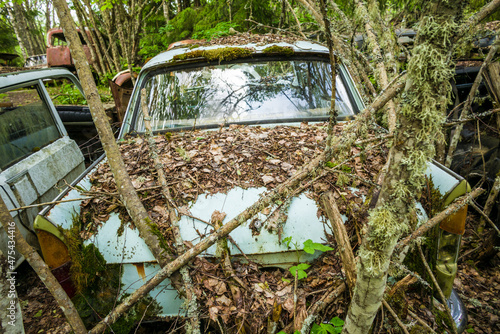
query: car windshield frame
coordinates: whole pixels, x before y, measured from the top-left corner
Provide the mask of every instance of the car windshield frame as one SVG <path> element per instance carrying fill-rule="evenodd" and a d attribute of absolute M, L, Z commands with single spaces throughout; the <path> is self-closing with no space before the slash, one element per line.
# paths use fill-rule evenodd
<path fill-rule="evenodd" d="M 129 107 L 128 113 L 132 113 L 124 118 L 128 124 L 124 124 L 120 138 L 127 133 L 138 134 L 144 132 L 136 130 L 141 113 L 140 98 L 140 91 L 145 87 L 147 82 L 154 76 L 158 74 L 214 66 L 214 63 L 203 60 L 199 61 L 189 61 L 174 65 L 165 66 L 165 64 L 152 68 L 147 72 L 142 74 L 137 86 L 134 91 Z M 297 54 L 292 57 L 256 55 L 250 58 L 243 58 L 231 61 L 223 61 L 215 65 L 220 65 L 244 63 L 254 63 L 274 61 L 298 61 L 302 62 L 315 61 L 330 63 L 329 54 L 308 54 Z M 224 127 L 232 124 L 245 125 L 255 125 L 285 123 L 320 122 L 328 120 L 328 114 L 323 116 L 284 118 L 258 120 L 238 121 L 223 123 Z M 339 64 L 337 72 L 337 77 L 343 84 L 349 100 L 348 103 L 352 107 L 353 115 L 341 116 L 336 119 L 342 121 L 352 119 L 360 110 L 359 104 L 355 98 L 352 89 L 352 85 L 347 84 L 350 78 L 348 73 L 343 69 L 343 65 Z M 167 128 L 153 131 L 157 133 L 183 131 L 195 129 L 204 129 L 217 128 L 221 126 L 220 122 L 217 124 L 198 124 L 180 127 Z"/>

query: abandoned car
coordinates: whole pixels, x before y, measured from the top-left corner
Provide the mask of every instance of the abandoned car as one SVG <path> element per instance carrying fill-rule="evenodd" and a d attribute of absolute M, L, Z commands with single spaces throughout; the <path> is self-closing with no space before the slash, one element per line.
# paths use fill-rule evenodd
<path fill-rule="evenodd" d="M 0 75 L 0 194 L 9 209 L 18 208 L 51 201 L 67 183 L 72 183 L 85 169 L 83 155 L 74 140 L 70 139 L 45 85 L 48 80 L 60 80 L 64 78 L 81 90 L 80 82 L 72 73 L 65 69 L 47 69 L 4 74 Z M 30 207 L 12 212 L 15 222 L 26 239 L 33 245 L 39 245 L 33 227 L 34 220 L 41 207 Z M 8 236 L 0 226 L 0 248 L 4 254 L 12 254 L 8 250 Z M 16 252 L 15 257 L 16 267 L 23 261 L 23 257 Z"/>
<path fill-rule="evenodd" d="M 172 195 L 180 214 L 180 233 L 187 248 L 191 247 L 215 229 L 214 210 L 220 211 L 222 223 L 229 221 L 278 184 L 282 183 L 306 162 L 324 149 L 332 86 L 328 49 L 318 44 L 301 41 L 279 42 L 250 42 L 242 45 L 198 44 L 181 46 L 157 55 L 142 68 L 133 91 L 119 137 L 123 157 L 133 182 L 155 225 L 152 229 L 164 237 L 166 250 L 175 253 L 164 199 L 161 195 L 152 162 L 147 156 L 147 142 L 140 135 L 145 133 L 145 120 L 141 107 L 141 90 L 145 89 L 154 137 Z M 86 321 L 92 322 L 105 315 L 117 300 L 135 291 L 160 269 L 155 259 L 115 195 L 116 187 L 104 156 L 82 174 L 74 184 L 56 199 L 76 200 L 46 207 L 36 219 L 35 225 L 45 261 L 57 275 L 68 293 L 75 296 L 75 303 Z M 309 186 L 274 204 L 231 232 L 227 247 L 233 261 L 235 273 L 249 285 L 257 284 L 251 299 L 260 294 L 266 297 L 267 303 L 257 302 L 242 306 L 249 311 L 242 323 L 252 332 L 259 332 L 274 299 L 283 304 L 283 314 L 293 314 L 293 292 L 289 281 L 294 279 L 287 270 L 298 263 L 336 263 L 334 252 L 304 251 L 306 245 L 322 245 L 334 239 L 327 220 L 317 205 L 317 193 L 333 186 L 341 187 L 337 193 L 344 220 L 355 239 L 357 214 L 369 193 L 368 184 L 348 178 L 351 172 L 357 170 L 370 180 L 374 180 L 387 152 L 382 144 L 365 154 L 361 154 L 343 169 L 343 177 L 329 175 L 327 181 Z M 194 260 L 191 269 L 199 302 L 209 308 L 206 318 L 227 323 L 230 315 L 238 312 L 224 281 L 217 279 L 219 245 L 214 245 Z M 457 324 L 463 329 L 465 318 L 464 309 L 451 288 L 456 271 L 457 254 L 461 231 L 446 226 L 462 226 L 466 211 L 462 210 L 438 232 L 435 263 L 436 273 L 449 297 Z M 184 316 L 186 311 L 183 300 L 168 279 L 151 291 L 142 309 L 136 309 L 137 319 Z M 346 66 L 339 64 L 336 81 L 336 107 L 339 121 L 349 120 L 365 107 Z M 465 180 L 437 163 L 432 163 L 428 172 L 445 206 L 468 190 Z M 343 278 L 339 269 L 315 285 L 321 288 Z M 302 307 L 306 306 L 306 293 L 299 293 Z M 255 272 L 260 281 L 252 281 L 249 275 Z M 421 221 L 427 216 L 421 205 Z M 365 168 L 359 167 L 360 161 L 368 161 Z M 342 122 L 336 128 L 339 134 L 343 126 Z"/>

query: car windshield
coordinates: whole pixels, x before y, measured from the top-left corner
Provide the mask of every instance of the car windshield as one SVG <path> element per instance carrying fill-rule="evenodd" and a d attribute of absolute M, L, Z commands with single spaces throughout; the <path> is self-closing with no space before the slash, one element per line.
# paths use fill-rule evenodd
<path fill-rule="evenodd" d="M 160 130 L 181 127 L 188 127 L 228 123 L 291 120 L 307 120 L 308 118 L 328 116 L 331 99 L 331 75 L 330 64 L 324 61 L 304 60 L 273 61 L 266 61 L 215 65 L 171 71 L 156 72 L 148 78 L 144 85 L 147 92 L 147 102 L 153 130 Z M 354 115 L 353 107 L 341 78 L 337 77 L 336 84 L 336 108 L 339 116 Z M 142 112 L 139 112 L 135 129 L 140 132 L 144 131 Z"/>

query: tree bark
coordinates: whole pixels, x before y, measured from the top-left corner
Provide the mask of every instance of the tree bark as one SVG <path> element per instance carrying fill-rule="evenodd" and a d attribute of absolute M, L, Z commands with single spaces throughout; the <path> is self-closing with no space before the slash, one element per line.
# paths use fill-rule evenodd
<path fill-rule="evenodd" d="M 356 277 L 356 266 L 353 251 L 342 219 L 334 196 L 332 192 L 329 192 L 322 195 L 321 199 L 323 207 L 329 220 L 338 248 L 345 273 L 347 283 L 351 292 L 354 289 Z"/>
<path fill-rule="evenodd" d="M 161 266 L 165 266 L 171 258 L 169 254 L 159 245 L 161 244 L 157 236 L 151 232 L 151 221 L 132 184 L 123 161 L 98 93 L 92 74 L 87 64 L 86 58 L 72 18 L 66 2 L 62 0 L 56 0 L 54 3 L 65 35 L 67 39 L 84 92 L 89 105 L 94 123 L 101 139 L 102 145 L 106 153 L 109 164 L 114 176 L 121 199 L 139 232 L 141 237 L 145 242 Z"/>
<path fill-rule="evenodd" d="M 86 329 L 76 309 L 66 293 L 52 274 L 49 268 L 34 248 L 29 245 L 24 238 L 19 230 L 2 198 L 0 196 L 0 221 L 10 240 L 15 240 L 11 243 L 9 240 L 9 245 L 14 245 L 18 252 L 23 255 L 31 266 L 54 297 L 55 299 L 75 333 L 87 333 Z M 9 237 L 14 235 L 14 238 Z M 11 269 L 13 272 L 14 268 Z"/>
<path fill-rule="evenodd" d="M 421 190 L 428 161 L 434 156 L 434 145 L 436 140 L 443 140 L 441 126 L 444 121 L 444 113 L 451 88 L 449 82 L 453 74 L 453 65 L 448 61 L 437 61 L 436 59 L 447 59 L 452 47 L 448 34 L 453 34 L 457 26 L 456 20 L 461 10 L 462 2 L 458 0 L 452 1 L 436 1 L 428 4 L 422 11 L 428 14 L 422 18 L 412 57 L 408 65 L 408 74 L 404 99 L 398 115 L 400 127 L 389 154 L 390 164 L 375 207 L 370 213 L 367 232 L 363 238 L 363 242 L 359 252 L 358 270 L 356 285 L 344 328 L 342 333 L 367 333 L 381 304 L 386 285 L 387 273 L 393 251 L 401 234 L 413 225 L 411 213 L 414 209 L 415 195 Z"/>
<path fill-rule="evenodd" d="M 359 15 L 364 22 L 365 29 L 369 43 L 372 48 L 372 52 L 375 59 L 376 65 L 376 69 L 375 74 L 377 77 L 377 81 L 381 87 L 386 87 L 389 82 L 386 68 L 384 62 L 384 57 L 373 28 L 374 24 L 371 20 L 367 10 L 363 3 L 359 0 L 355 0 L 357 8 Z M 392 100 L 387 102 L 387 115 L 389 130 L 392 134 L 396 127 L 396 108 L 394 103 Z"/>

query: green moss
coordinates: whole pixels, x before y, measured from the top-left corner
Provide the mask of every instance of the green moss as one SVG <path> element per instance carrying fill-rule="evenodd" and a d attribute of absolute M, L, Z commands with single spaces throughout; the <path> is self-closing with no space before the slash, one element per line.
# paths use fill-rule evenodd
<path fill-rule="evenodd" d="M 107 264 L 99 250 L 92 244 L 84 246 L 80 234 L 81 221 L 75 215 L 71 229 L 62 231 L 72 260 L 71 271 L 71 277 L 77 293 L 72 300 L 87 329 L 91 328 L 110 312 L 120 300 L 127 297 L 120 294 L 120 276 L 123 272 L 122 264 Z M 158 303 L 149 296 L 140 300 L 137 304 L 106 331 L 106 333 L 128 333 L 144 318 L 153 318 L 161 309 Z"/>
<path fill-rule="evenodd" d="M 148 223 L 151 233 L 153 233 L 158 238 L 160 247 L 165 250 L 168 254 L 172 254 L 173 253 L 171 248 L 161 231 L 159 229 L 156 223 L 152 222 Z"/>
<path fill-rule="evenodd" d="M 81 293 L 88 288 L 92 288 L 96 285 L 97 278 L 106 268 L 106 263 L 103 257 L 95 246 L 91 244 L 84 246 L 80 236 L 81 226 L 81 222 L 77 216 L 73 216 L 73 224 L 69 230 L 62 230 L 69 253 L 72 261 L 70 270 L 73 283 L 76 289 L 77 293 Z"/>
<path fill-rule="evenodd" d="M 250 57 L 255 50 L 249 48 L 231 47 L 225 47 L 223 48 L 214 49 L 206 50 L 196 50 L 183 54 L 177 55 L 172 58 L 172 61 L 180 61 L 197 58 L 204 58 L 210 61 L 218 61 L 218 62 Z"/>
<path fill-rule="evenodd" d="M 289 57 L 289 56 L 293 56 L 295 52 L 294 51 L 292 47 L 286 47 L 275 45 L 273 45 L 268 47 L 263 50 L 263 53 L 267 55 L 283 55 Z"/>

